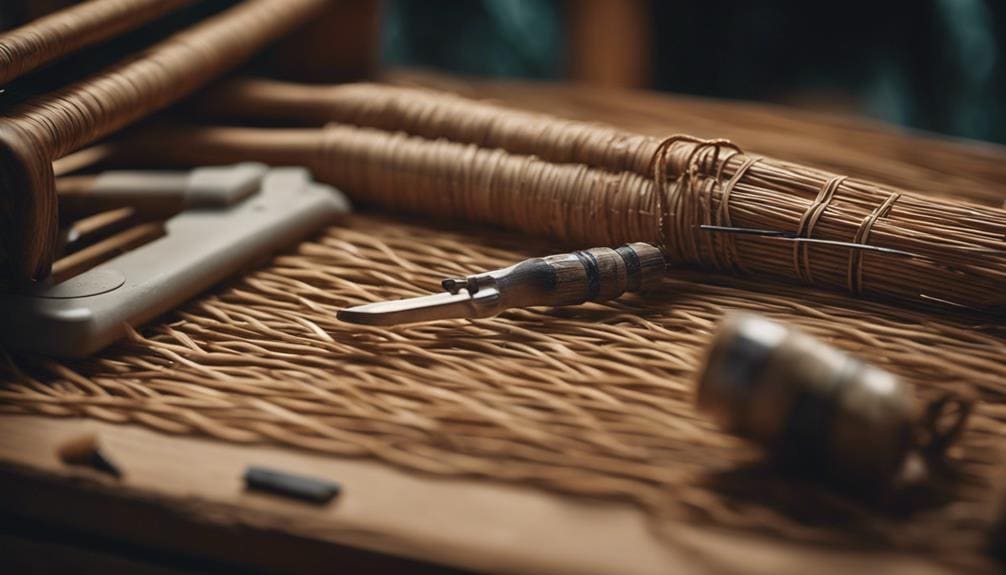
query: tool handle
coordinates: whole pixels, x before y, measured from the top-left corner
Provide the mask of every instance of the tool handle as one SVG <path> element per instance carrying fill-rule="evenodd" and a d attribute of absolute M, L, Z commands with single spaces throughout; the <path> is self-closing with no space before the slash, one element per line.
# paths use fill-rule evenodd
<path fill-rule="evenodd" d="M 605 301 L 617 298 L 626 292 L 636 292 L 652 287 L 660 281 L 665 272 L 666 265 L 663 255 L 657 247 L 644 243 L 632 243 L 616 248 L 597 248 L 527 260 L 515 266 L 498 280 L 501 284 L 505 308 L 534 305 L 549 305 L 556 306 L 580 304 L 589 301 Z"/>

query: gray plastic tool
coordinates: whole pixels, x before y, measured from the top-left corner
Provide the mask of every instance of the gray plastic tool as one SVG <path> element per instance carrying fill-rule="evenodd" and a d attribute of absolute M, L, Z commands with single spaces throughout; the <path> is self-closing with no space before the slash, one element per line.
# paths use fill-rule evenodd
<path fill-rule="evenodd" d="M 108 171 L 97 176 L 86 188 L 70 193 L 60 193 L 60 206 L 71 211 L 96 212 L 128 206 L 143 214 L 167 216 L 191 208 L 219 208 L 229 206 L 257 192 L 269 168 L 261 163 L 246 162 L 234 165 L 202 167 L 187 171 Z"/>
<path fill-rule="evenodd" d="M 35 352 L 58 357 L 84 357 L 104 348 L 125 334 L 125 324 L 136 326 L 169 310 L 223 279 L 263 259 L 273 252 L 311 233 L 350 209 L 348 200 L 333 188 L 313 182 L 308 171 L 300 168 L 274 168 L 264 175 L 260 189 L 239 203 L 223 209 L 190 209 L 166 221 L 166 235 L 88 270 L 59 284 L 38 286 L 32 293 L 0 295 L 0 342 L 9 349 Z"/>

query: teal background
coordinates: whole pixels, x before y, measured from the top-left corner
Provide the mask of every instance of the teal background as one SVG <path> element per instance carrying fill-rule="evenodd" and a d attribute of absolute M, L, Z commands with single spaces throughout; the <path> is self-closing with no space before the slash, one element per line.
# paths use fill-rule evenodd
<path fill-rule="evenodd" d="M 809 94 L 843 103 L 857 112 L 910 127 L 953 135 L 1006 143 L 1006 81 L 1004 77 L 1006 2 L 991 0 L 914 0 L 819 2 L 806 0 L 718 1 L 653 1 L 650 5 L 653 67 L 650 85 L 657 89 L 699 95 L 792 103 Z M 431 67 L 456 73 L 497 77 L 562 78 L 566 67 L 564 1 L 555 0 L 390 0 L 385 11 L 381 53 L 385 64 Z"/>

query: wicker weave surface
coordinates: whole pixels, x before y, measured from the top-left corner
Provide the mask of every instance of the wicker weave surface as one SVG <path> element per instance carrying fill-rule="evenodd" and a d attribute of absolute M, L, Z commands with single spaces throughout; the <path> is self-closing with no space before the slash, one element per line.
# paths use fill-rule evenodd
<path fill-rule="evenodd" d="M 1006 349 L 1002 336 L 955 322 L 805 291 L 704 284 L 695 276 L 669 277 L 663 295 L 573 309 L 509 311 L 502 318 L 377 329 L 341 324 L 333 318 L 338 307 L 377 299 L 413 295 L 434 289 L 440 277 L 490 268 L 561 247 L 526 243 L 512 237 L 460 234 L 383 219 L 357 216 L 227 288 L 190 305 L 128 344 L 79 365 L 20 361 L 23 372 L 10 374 L 1 396 L 4 410 L 87 417 L 146 425 L 170 433 L 202 434 L 234 442 L 272 442 L 335 454 L 378 458 L 407 468 L 447 475 L 473 475 L 536 484 L 567 492 L 633 500 L 653 513 L 782 531 L 794 537 L 866 542 L 878 538 L 905 545 L 931 544 L 933 532 L 961 534 L 960 505 L 915 513 L 909 522 L 869 511 L 867 506 L 755 470 L 735 471 L 759 460 L 756 452 L 717 431 L 692 410 L 691 377 L 716 320 L 728 309 L 752 310 L 793 324 L 888 367 L 919 386 L 921 395 L 964 385 L 979 389 L 990 402 L 999 398 L 1006 371 L 1001 359 Z M 963 449 L 965 468 L 977 480 L 959 493 L 972 520 L 981 509 L 968 507 L 986 495 L 983 478 L 1004 410 L 991 403 L 982 405 Z M 789 515 L 801 506 L 816 509 L 808 518 Z"/>
<path fill-rule="evenodd" d="M 335 322 L 335 310 L 347 305 L 432 291 L 441 277 L 488 269 L 571 247 L 468 228 L 452 232 L 433 226 L 363 215 L 353 217 L 260 269 L 188 306 L 92 361 L 69 364 L 15 357 L 4 377 L 0 406 L 4 411 L 79 416 L 144 425 L 167 432 L 206 435 L 233 442 L 266 442 L 334 454 L 375 458 L 408 469 L 444 475 L 486 477 L 542 486 L 561 492 L 633 501 L 664 522 L 695 521 L 737 528 L 768 530 L 794 538 L 857 545 L 893 545 L 974 557 L 986 514 L 985 500 L 1003 432 L 1006 338 L 1001 325 L 981 325 L 980 319 L 941 317 L 854 300 L 838 295 L 681 271 L 670 275 L 660 295 L 559 310 L 515 310 L 493 320 L 451 321 L 389 329 L 362 328 Z M 878 505 L 761 470 L 757 451 L 719 432 L 692 409 L 691 380 L 716 321 L 731 309 L 755 311 L 792 324 L 904 376 L 924 398 L 945 389 L 972 389 L 982 400 L 961 446 L 952 453 L 964 475 L 945 498 Z"/>

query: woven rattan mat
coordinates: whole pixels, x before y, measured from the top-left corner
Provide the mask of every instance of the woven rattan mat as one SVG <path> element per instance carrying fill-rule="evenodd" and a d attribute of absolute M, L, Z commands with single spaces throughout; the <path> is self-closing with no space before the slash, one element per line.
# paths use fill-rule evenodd
<path fill-rule="evenodd" d="M 334 312 L 345 305 L 434 291 L 442 277 L 479 271 L 570 248 L 472 228 L 458 230 L 370 215 L 355 215 L 263 267 L 191 303 L 93 360 L 71 363 L 12 357 L 2 377 L 0 410 L 140 424 L 171 434 L 193 434 L 236 443 L 268 443 L 332 454 L 377 459 L 409 470 L 529 484 L 565 493 L 632 501 L 650 513 L 656 526 L 681 521 L 774 532 L 790 538 L 861 546 L 878 545 L 975 553 L 1005 417 L 1006 339 L 1000 326 L 976 324 L 975 319 L 943 318 L 829 294 L 679 270 L 670 274 L 659 293 L 577 308 L 513 310 L 496 319 L 449 321 L 391 328 L 370 328 L 338 323 Z M 915 384 L 922 399 L 942 389 L 973 389 L 982 399 L 968 433 L 952 455 L 962 476 L 947 489 L 902 501 L 868 501 L 764 469 L 758 451 L 718 431 L 692 409 L 692 378 L 717 320 L 728 310 L 751 310 L 790 323 L 887 368 Z"/>

